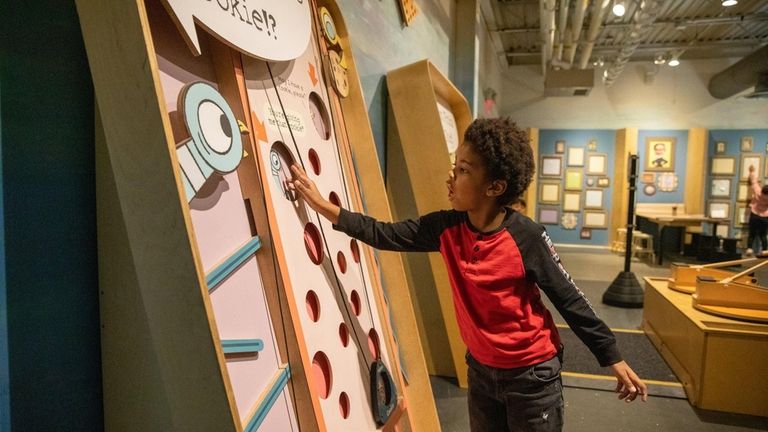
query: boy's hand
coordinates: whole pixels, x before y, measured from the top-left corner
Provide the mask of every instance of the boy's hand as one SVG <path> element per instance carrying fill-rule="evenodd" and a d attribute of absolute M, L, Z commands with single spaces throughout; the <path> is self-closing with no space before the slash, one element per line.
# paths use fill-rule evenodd
<path fill-rule="evenodd" d="M 624 360 L 610 366 L 618 382 L 615 391 L 619 394 L 618 398 L 624 400 L 628 403 L 636 399 L 639 394 L 645 403 L 648 396 L 646 384 L 642 381 L 628 365 Z"/>
<path fill-rule="evenodd" d="M 334 224 L 338 222 L 340 211 L 339 207 L 323 198 L 314 182 L 310 179 L 305 172 L 300 166 L 293 164 L 290 168 L 294 175 L 294 180 L 288 184 L 296 191 L 300 194 L 300 195 L 311 208 L 322 215 Z"/>

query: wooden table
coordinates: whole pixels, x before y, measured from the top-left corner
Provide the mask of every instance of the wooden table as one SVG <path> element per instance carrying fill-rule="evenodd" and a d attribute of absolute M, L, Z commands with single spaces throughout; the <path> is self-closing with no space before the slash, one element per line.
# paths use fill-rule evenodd
<path fill-rule="evenodd" d="M 768 356 L 768 325 L 730 319 L 705 313 L 693 308 L 691 296 L 667 288 L 667 278 L 645 278 L 643 329 L 682 383 L 689 401 L 698 408 L 762 416 L 768 416 L 768 370 L 765 366 L 765 360 Z"/>
<path fill-rule="evenodd" d="M 728 223 L 728 219 L 711 218 L 701 214 L 662 215 L 658 214 L 638 213 L 635 217 L 641 217 L 656 224 L 659 228 L 658 250 L 657 259 L 657 264 L 661 265 L 663 261 L 663 236 L 666 228 L 671 227 L 680 227 L 685 228 L 693 226 L 698 226 L 704 223 L 709 223 L 713 224 L 713 236 L 715 236 L 718 224 L 723 223 Z M 685 233 L 681 238 L 681 253 L 682 253 L 685 241 Z"/>

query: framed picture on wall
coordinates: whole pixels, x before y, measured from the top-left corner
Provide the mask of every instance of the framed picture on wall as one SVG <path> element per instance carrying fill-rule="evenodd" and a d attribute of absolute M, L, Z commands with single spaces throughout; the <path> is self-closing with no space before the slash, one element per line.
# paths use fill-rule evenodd
<path fill-rule="evenodd" d="M 565 190 L 575 190 L 579 191 L 582 190 L 583 180 L 583 172 L 579 169 L 566 169 L 565 178 Z"/>
<path fill-rule="evenodd" d="M 587 170 L 587 174 L 602 175 L 606 174 L 607 166 L 607 154 L 600 154 L 597 153 L 588 155 Z"/>
<path fill-rule="evenodd" d="M 674 171 L 674 162 L 676 138 L 672 137 L 648 137 L 646 140 L 645 165 L 644 169 L 648 171 Z"/>
<path fill-rule="evenodd" d="M 768 177 L 768 158 L 766 158 L 765 171 L 765 176 Z"/>
<path fill-rule="evenodd" d="M 560 182 L 551 182 L 541 181 L 539 188 L 539 202 L 543 204 L 560 204 L 560 196 L 561 186 Z"/>
<path fill-rule="evenodd" d="M 717 227 L 716 231 L 716 235 L 720 237 L 724 237 L 726 238 L 728 237 L 729 229 L 729 225 L 725 224 L 719 224 Z"/>
<path fill-rule="evenodd" d="M 753 146 L 754 142 L 753 137 L 748 136 L 745 136 L 741 137 L 741 151 L 744 152 L 752 152 L 753 150 Z"/>
<path fill-rule="evenodd" d="M 726 201 L 709 201 L 708 214 L 709 218 L 724 219 L 730 217 L 730 202 Z"/>
<path fill-rule="evenodd" d="M 544 177 L 558 177 L 558 178 L 562 176 L 562 163 L 563 161 L 562 156 L 547 155 L 541 157 L 541 176 Z"/>
<path fill-rule="evenodd" d="M 580 239 L 591 239 L 592 237 L 592 230 L 589 228 L 582 228 L 580 231 Z"/>
<path fill-rule="evenodd" d="M 557 208 L 549 207 L 540 207 L 539 210 L 539 220 L 538 218 L 539 223 L 547 225 L 557 225 L 559 222 L 559 211 Z"/>
<path fill-rule="evenodd" d="M 597 140 L 593 138 L 594 139 L 590 139 L 588 143 L 588 151 L 596 151 L 597 149 Z"/>
<path fill-rule="evenodd" d="M 725 154 L 726 152 L 726 142 L 724 141 L 717 141 L 715 144 L 715 154 Z"/>
<path fill-rule="evenodd" d="M 599 187 L 606 188 L 610 186 L 610 178 L 608 177 L 599 177 L 597 180 L 597 186 Z"/>
<path fill-rule="evenodd" d="M 584 205 L 585 209 L 603 209 L 603 201 L 604 189 L 587 189 L 585 193 L 585 198 Z"/>
<path fill-rule="evenodd" d="M 585 153 L 583 147 L 568 147 L 568 155 L 567 166 L 584 166 L 584 159 Z"/>
<path fill-rule="evenodd" d="M 710 197 L 715 198 L 730 198 L 731 194 L 731 178 L 714 178 L 711 180 L 710 191 Z"/>
<path fill-rule="evenodd" d="M 735 175 L 735 157 L 726 157 L 716 157 L 712 158 L 711 167 L 710 171 L 712 175 Z"/>
<path fill-rule="evenodd" d="M 565 141 L 563 140 L 557 140 L 555 143 L 555 153 L 560 154 L 566 153 L 565 152 Z"/>
<path fill-rule="evenodd" d="M 644 183 L 655 183 L 656 179 L 656 173 L 650 172 L 643 172 L 641 175 L 641 182 Z"/>
<path fill-rule="evenodd" d="M 743 202 L 749 200 L 749 187 L 748 183 L 740 182 L 738 186 L 737 199 L 737 201 Z"/>
<path fill-rule="evenodd" d="M 741 158 L 740 171 L 740 180 L 744 181 L 748 180 L 749 176 L 749 167 L 753 166 L 758 176 L 760 175 L 760 168 L 763 167 L 763 159 L 761 154 L 755 153 L 749 153 L 747 154 L 742 154 Z"/>
<path fill-rule="evenodd" d="M 563 211 L 570 211 L 577 212 L 581 210 L 581 196 L 580 192 L 570 192 L 566 191 L 564 194 L 563 203 Z"/>
<path fill-rule="evenodd" d="M 740 205 L 736 207 L 736 212 L 734 215 L 734 220 L 741 225 L 745 225 L 749 223 L 749 218 L 751 211 L 749 207 Z"/>
<path fill-rule="evenodd" d="M 584 213 L 584 220 L 583 227 L 588 228 L 592 228 L 603 229 L 607 228 L 607 213 L 603 211 L 586 210 Z"/>

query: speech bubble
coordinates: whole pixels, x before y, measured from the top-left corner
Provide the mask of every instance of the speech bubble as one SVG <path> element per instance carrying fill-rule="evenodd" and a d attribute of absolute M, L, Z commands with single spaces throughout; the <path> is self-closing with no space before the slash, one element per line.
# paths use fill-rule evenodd
<path fill-rule="evenodd" d="M 201 51 L 195 23 L 216 37 L 246 55 L 270 61 L 283 61 L 295 59 L 303 53 L 310 39 L 311 27 L 311 18 L 308 0 L 282 0 L 278 1 L 260 0 L 172 0 L 162 0 L 177 25 L 188 45 L 195 55 L 200 55 Z"/>

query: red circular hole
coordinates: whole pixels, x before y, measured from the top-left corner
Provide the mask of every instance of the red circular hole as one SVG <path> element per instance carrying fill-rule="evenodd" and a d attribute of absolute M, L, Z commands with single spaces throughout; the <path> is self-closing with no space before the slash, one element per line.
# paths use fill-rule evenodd
<path fill-rule="evenodd" d="M 314 356 L 312 366 L 314 386 L 315 390 L 322 399 L 326 399 L 329 395 L 332 383 L 332 373 L 329 360 L 323 352 L 317 352 Z"/>
<path fill-rule="evenodd" d="M 368 346 L 371 353 L 375 358 L 379 358 L 380 344 L 378 335 L 375 329 L 372 328 L 368 335 Z"/>
<path fill-rule="evenodd" d="M 311 290 L 307 292 L 306 299 L 306 306 L 307 312 L 310 318 L 313 322 L 317 322 L 320 317 L 320 306 L 318 298 L 314 291 Z"/>
<path fill-rule="evenodd" d="M 310 222 L 305 225 L 304 235 L 305 247 L 310 259 L 313 263 L 318 265 L 322 263 L 324 257 L 320 233 L 317 227 Z"/>
<path fill-rule="evenodd" d="M 339 335 L 341 342 L 344 347 L 347 347 L 349 342 L 349 332 L 348 328 L 345 323 L 341 323 L 339 327 Z"/>
<path fill-rule="evenodd" d="M 356 240 L 353 238 L 350 242 L 350 246 L 353 259 L 355 263 L 360 263 L 360 253 L 359 246 Z"/>
<path fill-rule="evenodd" d="M 314 175 L 320 175 L 321 165 L 319 157 L 317 153 L 314 149 L 310 149 L 308 152 L 308 157 L 314 173 L 316 174 Z"/>
<path fill-rule="evenodd" d="M 341 207 L 341 202 L 338 195 L 334 192 L 331 192 L 328 200 L 332 203 L 340 207 Z"/>
<path fill-rule="evenodd" d="M 347 261 L 345 255 L 340 250 L 337 254 L 337 260 L 338 266 L 342 274 L 346 273 L 347 267 Z"/>
<path fill-rule="evenodd" d="M 346 393 L 345 392 L 341 392 L 339 398 L 339 407 L 341 416 L 345 419 L 349 417 L 349 413 L 350 407 L 349 399 Z"/>
<path fill-rule="evenodd" d="M 356 290 L 353 290 L 350 297 L 351 297 L 351 302 L 353 309 L 354 315 L 359 316 L 361 311 L 361 307 L 360 299 L 359 295 Z"/>

